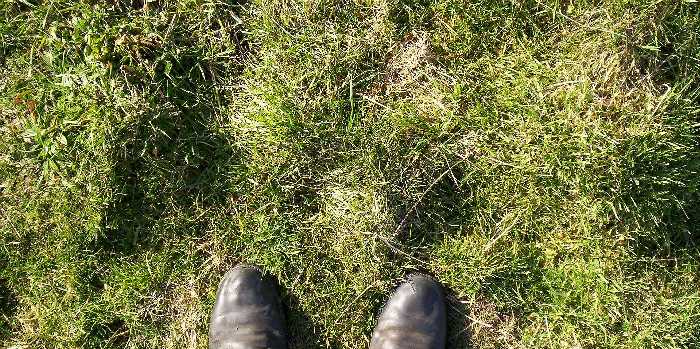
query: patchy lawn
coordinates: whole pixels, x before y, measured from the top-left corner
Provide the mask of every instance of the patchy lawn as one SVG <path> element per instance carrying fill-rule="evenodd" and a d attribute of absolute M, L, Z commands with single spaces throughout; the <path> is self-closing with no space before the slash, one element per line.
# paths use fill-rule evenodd
<path fill-rule="evenodd" d="M 449 348 L 695 348 L 700 342 L 700 6 L 696 1 L 397 0 L 240 2 L 225 0 L 2 0 L 0 12 L 0 346 L 18 348 L 206 348 L 209 313 L 221 275 L 239 261 L 258 264 L 280 281 L 294 348 L 367 348 L 377 312 L 393 286 L 408 272 L 419 269 L 435 275 L 449 291 Z"/>

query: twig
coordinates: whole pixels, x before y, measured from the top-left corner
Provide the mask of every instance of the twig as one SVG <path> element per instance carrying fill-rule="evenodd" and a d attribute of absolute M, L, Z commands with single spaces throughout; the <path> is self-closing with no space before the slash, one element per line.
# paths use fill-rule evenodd
<path fill-rule="evenodd" d="M 394 236 L 398 234 L 405 224 L 408 218 L 421 202 L 424 198 L 441 179 L 446 175 L 451 172 L 452 168 L 458 164 L 462 162 L 462 159 L 453 164 L 432 182 L 427 189 L 423 192 L 419 198 L 406 213 L 406 214 L 397 227 L 394 232 Z"/>
<path fill-rule="evenodd" d="M 499 240 L 504 236 L 511 231 L 514 226 L 518 221 L 517 216 L 513 219 L 513 220 L 511 224 L 507 227 L 497 236 L 493 239 L 484 247 L 483 252 L 484 253 L 488 252 L 498 240 Z"/>

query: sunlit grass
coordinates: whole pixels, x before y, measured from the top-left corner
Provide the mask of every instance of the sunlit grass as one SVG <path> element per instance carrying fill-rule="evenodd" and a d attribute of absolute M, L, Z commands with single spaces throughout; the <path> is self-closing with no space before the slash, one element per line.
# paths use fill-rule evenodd
<path fill-rule="evenodd" d="M 418 270 L 434 274 L 448 289 L 450 348 L 693 348 L 700 342 L 699 227 L 700 5 L 689 1 L 562 2 L 558 1 L 424 1 L 238 2 L 194 0 L 164 1 L 5 1 L 0 8 L 0 345 L 17 348 L 206 348 L 208 319 L 220 276 L 238 262 L 256 263 L 278 279 L 286 307 L 292 348 L 366 348 L 377 312 L 395 284 L 408 272 Z"/>

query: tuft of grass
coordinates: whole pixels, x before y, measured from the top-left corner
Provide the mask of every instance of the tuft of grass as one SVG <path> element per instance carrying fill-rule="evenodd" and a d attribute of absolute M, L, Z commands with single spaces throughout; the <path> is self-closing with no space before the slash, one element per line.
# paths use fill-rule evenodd
<path fill-rule="evenodd" d="M 380 307 L 403 276 L 412 271 L 429 272 L 445 285 L 449 299 L 449 348 L 693 348 L 700 342 L 699 235 L 700 6 L 690 1 L 452 1 L 203 1 L 9 1 L 0 4 L 0 309 L 0 345 L 17 348 L 205 348 L 209 315 L 220 276 L 238 262 L 256 263 L 278 279 L 286 308 L 292 348 L 366 348 Z"/>

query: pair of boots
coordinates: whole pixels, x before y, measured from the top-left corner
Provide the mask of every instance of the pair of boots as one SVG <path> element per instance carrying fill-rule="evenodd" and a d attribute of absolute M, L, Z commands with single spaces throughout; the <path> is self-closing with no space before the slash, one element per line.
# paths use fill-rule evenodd
<path fill-rule="evenodd" d="M 239 265 L 227 273 L 220 283 L 214 308 L 211 315 L 209 335 L 209 349 L 287 349 L 287 340 L 281 303 L 274 284 L 268 279 L 264 277 L 260 269 L 252 266 Z M 440 285 L 430 277 L 415 273 L 395 291 L 384 307 L 372 337 L 370 349 L 444 349 L 446 333 L 446 314 L 444 293 Z"/>

